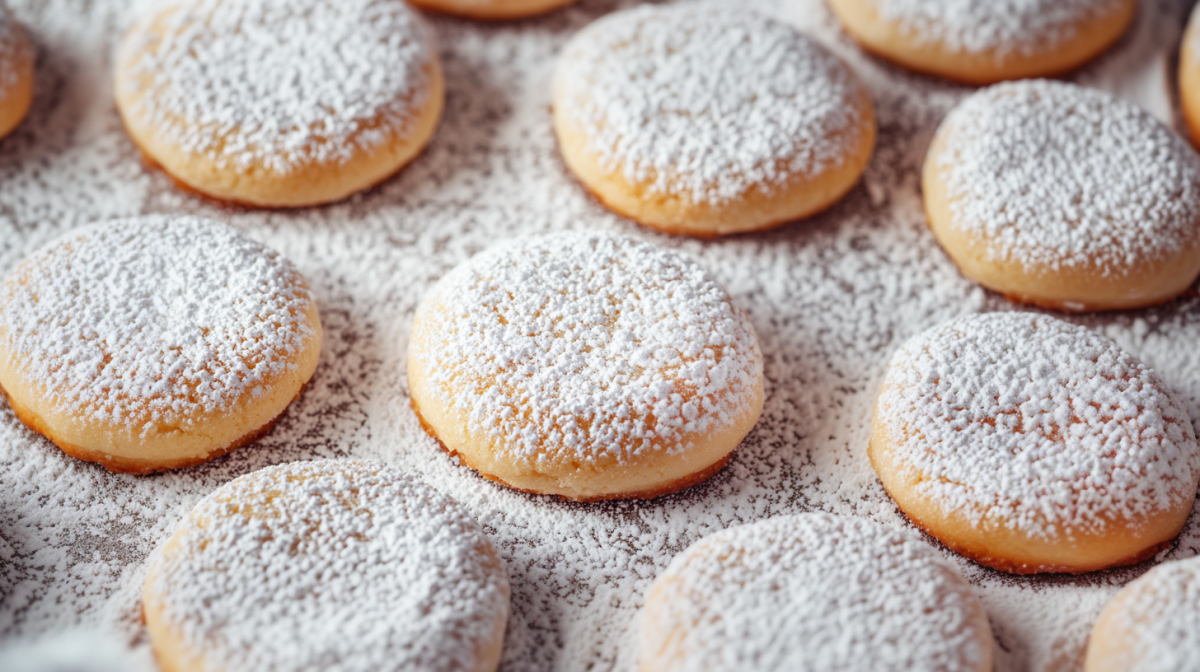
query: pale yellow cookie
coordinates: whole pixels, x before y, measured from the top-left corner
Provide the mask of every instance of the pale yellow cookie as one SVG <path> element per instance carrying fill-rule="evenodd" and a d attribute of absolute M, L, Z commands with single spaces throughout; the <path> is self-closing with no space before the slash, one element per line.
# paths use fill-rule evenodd
<path fill-rule="evenodd" d="M 402 1 L 390 0 L 189 0 L 167 7 L 137 23 L 122 40 L 116 67 L 116 102 L 129 134 L 145 155 L 186 188 L 219 200 L 261 207 L 307 206 L 339 200 L 387 179 L 414 158 L 431 139 L 443 109 L 443 83 L 437 53 L 419 15 Z"/>
<path fill-rule="evenodd" d="M 33 99 L 35 52 L 32 45 L 14 16 L 4 3 L 0 0 L 0 138 L 5 137 L 17 127 L 27 114 Z"/>
<path fill-rule="evenodd" d="M 685 6 L 644 6 L 612 14 L 588 26 L 567 44 L 557 66 L 554 95 L 554 127 L 564 160 L 583 185 L 612 210 L 662 232 L 706 236 L 761 230 L 815 214 L 837 202 L 859 179 L 871 158 L 877 130 L 868 92 L 846 65 L 815 41 L 788 26 L 745 9 Z"/>
<path fill-rule="evenodd" d="M 868 455 L 885 488 L 914 523 L 950 548 L 982 564 L 1013 573 L 1086 572 L 1135 563 L 1152 556 L 1178 535 L 1194 503 L 1200 472 L 1200 452 L 1189 416 L 1156 374 L 1108 339 L 1087 329 L 1048 316 L 1012 312 L 970 316 L 954 320 L 911 338 L 892 358 L 876 403 Z"/>
<path fill-rule="evenodd" d="M 925 161 L 923 173 L 924 202 L 929 224 L 941 245 L 967 277 L 1018 302 L 1071 311 L 1093 311 L 1144 307 L 1168 301 L 1185 291 L 1200 273 L 1200 157 L 1185 141 L 1141 108 L 1101 91 L 1046 79 L 1001 84 L 979 91 L 961 102 L 940 126 Z"/>
<path fill-rule="evenodd" d="M 20 419 L 74 457 L 98 463 L 115 472 L 143 473 L 195 465 L 252 442 L 267 432 L 314 375 L 321 347 L 322 332 L 313 295 L 297 269 L 279 254 L 221 224 L 192 217 L 156 216 L 91 225 L 72 231 L 22 262 L 0 286 L 0 385 Z"/>
<path fill-rule="evenodd" d="M 427 429 L 466 465 L 488 478 L 517 489 L 579 500 L 653 497 L 687 487 L 716 474 L 758 419 L 763 403 L 762 357 L 750 320 L 696 262 L 680 254 L 621 237 L 600 234 L 566 233 L 507 242 L 480 254 L 450 272 L 423 298 L 415 317 L 407 358 L 410 401 Z"/>
<path fill-rule="evenodd" d="M 969 84 L 984 85 L 1006 80 L 1052 76 L 1069 72 L 1088 62 L 1112 45 L 1127 29 L 1136 14 L 1137 0 L 826 0 L 848 33 L 870 52 L 911 70 Z"/>
<path fill-rule="evenodd" d="M 151 557 L 141 600 L 147 629 L 160 666 L 167 672 L 259 672 L 265 670 L 338 670 L 342 672 L 377 672 L 381 670 L 420 670 L 424 672 L 494 672 L 499 664 L 509 610 L 510 589 L 504 565 L 479 524 L 457 503 L 400 471 L 369 462 L 328 460 L 271 466 L 233 480 L 201 500 L 165 544 Z"/>

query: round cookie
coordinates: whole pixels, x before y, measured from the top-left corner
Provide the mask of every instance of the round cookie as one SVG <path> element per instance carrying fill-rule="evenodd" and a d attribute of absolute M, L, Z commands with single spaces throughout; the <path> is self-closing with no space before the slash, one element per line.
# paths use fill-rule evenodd
<path fill-rule="evenodd" d="M 1137 0 L 826 0 L 846 31 L 868 51 L 905 68 L 971 85 L 985 85 L 1005 80 L 1053 76 L 1074 70 L 1102 53 L 1126 31 L 1136 15 Z"/>
<path fill-rule="evenodd" d="M 98 463 L 116 472 L 144 473 L 199 464 L 252 442 L 267 432 L 292 401 L 297 399 L 316 369 L 323 334 L 312 293 L 295 267 L 275 252 L 221 224 L 192 217 L 154 216 L 96 224 L 72 231 L 23 261 L 0 287 L 0 384 L 19 419 L 73 457 Z"/>
<path fill-rule="evenodd" d="M 32 45 L 14 16 L 4 2 L 0 0 L 0 138 L 5 137 L 15 129 L 25 117 L 31 105 L 33 96 L 35 53 Z"/>
<path fill-rule="evenodd" d="M 1180 101 L 1184 119 L 1193 144 L 1200 149 L 1200 5 L 1193 10 L 1185 32 L 1180 49 L 1179 77 Z"/>
<path fill-rule="evenodd" d="M 1190 672 L 1200 660 L 1200 640 L 1195 629 L 1200 622 L 1200 558 L 1194 557 L 1187 560 L 1165 563 L 1154 568 L 1122 589 L 1104 608 L 1094 626 L 1089 640 L 1084 672 Z"/>
<path fill-rule="evenodd" d="M 420 8 L 476 20 L 509 20 L 525 18 L 543 14 L 573 3 L 577 0 L 413 0 L 411 4 Z"/>
<path fill-rule="evenodd" d="M 392 0 L 188 0 L 169 6 L 137 23 L 122 40 L 117 59 L 115 89 L 117 105 L 129 134 L 150 161 L 158 164 L 182 186 L 218 200 L 262 207 L 306 206 L 339 200 L 385 180 L 413 159 L 432 137 L 443 107 L 443 82 L 436 50 L 419 16 L 403 2 Z"/>
<path fill-rule="evenodd" d="M 1183 293 L 1200 273 L 1200 158 L 1186 142 L 1142 109 L 1104 92 L 1058 82 L 1037 80 L 996 85 L 970 96 L 952 111 L 936 134 L 923 166 L 924 205 L 932 232 L 965 276 L 1016 301 L 1062 310 L 1083 311 L 1138 308 L 1163 302 Z"/>
<path fill-rule="evenodd" d="M 479 254 L 449 273 L 426 295 L 417 309 L 408 354 L 408 377 L 412 406 L 428 430 L 453 454 L 482 475 L 516 489 L 580 500 L 652 497 L 685 488 L 715 475 L 758 419 L 763 405 L 763 361 L 750 320 L 696 262 L 682 255 L 629 239 L 605 234 L 565 233 L 510 241 Z"/>
<path fill-rule="evenodd" d="M 509 586 L 505 567 L 479 524 L 456 502 L 394 469 L 365 462 L 327 460 L 271 466 L 233 480 L 201 500 L 168 541 L 151 556 L 142 602 L 145 621 L 159 665 L 173 672 L 339 669 L 343 671 L 413 670 L 489 672 L 498 668 L 509 610 Z"/>
<path fill-rule="evenodd" d="M 1200 452 L 1190 419 L 1155 373 L 1107 339 L 1085 328 L 1046 316 L 1022 313 L 993 313 L 956 319 L 912 338 L 893 356 L 876 403 L 868 456 L 887 491 L 915 524 L 956 551 L 984 565 L 1012 573 L 1085 572 L 1138 562 L 1153 555 L 1178 535 L 1195 499 L 1200 470 Z"/>
<path fill-rule="evenodd" d="M 813 40 L 783 24 L 744 9 L 686 6 L 645 6 L 615 13 L 592 23 L 569 42 L 558 62 L 554 87 L 554 126 L 564 161 L 585 186 L 612 210 L 663 232 L 709 236 L 759 230 L 811 215 L 835 203 L 858 181 L 873 153 L 876 131 L 873 108 L 867 91 L 845 64 Z"/>
<path fill-rule="evenodd" d="M 986 612 L 966 581 L 932 549 L 920 541 L 869 521 L 813 513 L 772 519 L 730 528 L 699 540 L 675 558 L 650 588 L 641 616 L 639 632 L 639 671 L 644 672 L 719 672 L 863 670 L 991 671 L 993 639 Z"/>

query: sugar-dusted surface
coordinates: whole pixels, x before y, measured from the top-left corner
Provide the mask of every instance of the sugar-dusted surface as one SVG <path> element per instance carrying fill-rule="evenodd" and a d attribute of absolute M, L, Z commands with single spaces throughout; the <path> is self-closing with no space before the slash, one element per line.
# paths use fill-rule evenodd
<path fill-rule="evenodd" d="M 391 0 L 186 0 L 159 18 L 149 16 L 132 30 L 118 57 L 127 76 L 120 82 L 140 101 L 129 111 L 140 123 L 161 133 L 164 144 L 210 159 L 218 167 L 250 173 L 264 168 L 282 173 L 310 163 L 339 164 L 404 132 L 429 95 L 430 38 L 416 13 L 404 3 Z"/>
<path fill-rule="evenodd" d="M 313 294 L 290 261 L 224 224 L 191 216 L 152 216 L 93 224 L 69 232 L 26 259 L 0 286 L 0 335 L 14 371 L 45 396 L 51 409 L 125 431 L 134 437 L 156 432 L 161 424 L 184 426 L 236 410 L 237 405 L 260 395 L 283 374 L 299 365 L 295 362 L 316 336 L 307 316 Z"/>
<path fill-rule="evenodd" d="M 566 118 L 585 133 L 602 169 L 622 173 L 630 182 L 649 183 L 647 193 L 682 197 L 697 203 L 723 203 L 743 197 L 753 187 L 769 191 L 840 166 L 858 141 L 853 131 L 859 128 L 861 86 L 842 63 L 817 42 L 766 16 L 710 3 L 702 8 L 642 7 L 597 21 L 565 46 L 554 81 Z"/>
<path fill-rule="evenodd" d="M 1018 263 L 1027 269 L 1090 268 L 1106 275 L 1124 276 L 1195 245 L 1200 233 L 1200 156 L 1183 140 L 1143 109 L 1104 92 L 1048 80 L 1033 80 L 996 85 L 967 98 L 945 121 L 946 144 L 932 160 L 945 183 L 955 226 L 982 241 L 989 260 Z"/>
<path fill-rule="evenodd" d="M 1130 592 L 1122 603 L 1120 612 L 1109 625 L 1122 628 L 1128 637 L 1125 641 L 1133 659 L 1138 661 L 1138 670 L 1146 672 L 1181 672 L 1193 668 L 1200 657 L 1200 638 L 1196 638 L 1196 624 L 1200 622 L 1200 558 L 1192 558 L 1184 561 L 1165 563 L 1151 570 L 1130 587 Z"/>
<path fill-rule="evenodd" d="M 513 460 L 545 460 L 554 464 L 590 464 L 602 457 L 624 463 L 646 453 L 676 454 L 692 448 L 691 437 L 721 432 L 749 412 L 761 375 L 761 355 L 749 318 L 732 304 L 728 295 L 692 258 L 629 238 L 601 234 L 564 233 L 520 239 L 492 248 L 452 271 L 433 289 L 417 316 L 431 325 L 412 345 L 423 356 L 434 384 L 448 395 L 439 401 L 468 419 L 468 435 L 484 435 Z"/>
<path fill-rule="evenodd" d="M 352 671 L 379 670 L 475 670 L 509 611 L 509 587 L 506 572 L 479 524 L 459 504 L 398 470 L 369 462 L 330 460 L 283 464 L 237 478 L 201 500 L 181 525 L 177 537 L 151 558 L 148 608 L 160 609 L 165 626 L 180 633 L 184 649 L 214 669 L 237 671 L 320 669 Z"/>
<path fill-rule="evenodd" d="M 958 314 L 1014 307 L 962 280 L 924 225 L 917 184 L 926 146 L 942 117 L 971 90 L 908 74 L 864 56 L 842 33 L 820 0 L 747 0 L 753 6 L 813 34 L 850 63 L 871 91 L 880 116 L 879 147 L 862 185 L 825 215 L 777 231 L 708 242 L 659 236 L 612 215 L 582 192 L 559 161 L 548 112 L 554 58 L 572 33 L 630 1 L 588 0 L 534 21 L 491 26 L 430 17 L 444 60 L 448 93 L 445 119 L 427 152 L 394 179 L 345 203 L 305 211 L 267 212 L 220 208 L 176 191 L 166 176 L 145 169 L 122 129 L 109 96 L 110 55 L 120 34 L 149 4 L 112 0 L 26 0 L 11 3 L 39 47 L 39 86 L 31 118 L 0 145 L 0 272 L 7 273 L 25 256 L 68 229 L 101 219 L 155 212 L 186 212 L 225 219 L 290 258 L 314 287 L 325 333 L 321 363 L 307 391 L 260 444 L 198 468 L 144 478 L 117 476 L 65 457 L 0 409 L 0 638 L 26 638 L 76 623 L 112 624 L 132 646 L 145 646 L 136 608 L 147 557 L 202 497 L 232 478 L 274 463 L 341 455 L 381 460 L 412 474 L 462 502 L 487 529 L 512 575 L 513 607 L 503 669 L 630 670 L 633 656 L 633 621 L 649 583 L 679 551 L 710 532 L 771 516 L 815 510 L 869 518 L 898 529 L 911 529 L 879 485 L 865 456 L 871 407 L 890 355 L 910 336 Z M 694 489 L 653 502 L 580 505 L 541 500 L 489 484 L 453 462 L 424 432 L 408 406 L 404 372 L 409 330 L 417 301 L 450 269 L 504 237 L 567 229 L 617 232 L 691 253 L 751 316 L 764 354 L 767 397 L 762 419 L 721 474 Z M 1150 565 L 1082 577 L 1012 578 L 944 554 L 967 576 L 983 599 L 998 637 L 999 670 L 1077 670 L 1091 622 L 1112 593 Z M 1107 334 L 1159 372 L 1196 422 L 1200 411 L 1200 298 L 1191 294 L 1153 310 L 1071 319 Z M 1145 0 L 1131 35 L 1074 80 L 1130 95 L 1157 112 L 1171 113 L 1165 78 L 1188 6 L 1181 0 Z M 1168 558 L 1200 554 L 1200 518 L 1193 516 Z"/>
<path fill-rule="evenodd" d="M 640 639 L 642 660 L 675 661 L 671 668 L 680 672 L 769 670 L 814 671 L 859 669 L 884 671 L 921 670 L 948 672 L 981 669 L 990 657 L 991 637 L 982 605 L 958 573 L 916 535 L 905 535 L 873 521 L 816 513 L 781 517 L 727 529 L 698 541 L 673 560 L 655 585 L 654 602 L 642 615 L 644 629 L 657 635 Z"/>
<path fill-rule="evenodd" d="M 995 313 L 956 319 L 913 337 L 897 351 L 887 372 L 877 409 L 896 463 L 924 476 L 914 492 L 947 514 L 960 511 L 976 523 L 1000 524 L 1034 537 L 1051 539 L 1060 534 L 1102 535 L 1116 519 L 1124 524 L 1173 510 L 1194 500 L 1200 471 L 1200 451 L 1190 419 L 1166 388 L 1158 375 L 1107 338 L 1089 329 L 1051 317 L 1024 313 Z"/>
<path fill-rule="evenodd" d="M 1082 23 L 1117 12 L 1125 0 L 867 0 L 880 16 L 897 24 L 921 41 L 944 44 L 953 51 L 969 53 L 994 52 L 999 59 L 1009 55 L 1031 55 L 1051 49 L 1076 35 Z"/>

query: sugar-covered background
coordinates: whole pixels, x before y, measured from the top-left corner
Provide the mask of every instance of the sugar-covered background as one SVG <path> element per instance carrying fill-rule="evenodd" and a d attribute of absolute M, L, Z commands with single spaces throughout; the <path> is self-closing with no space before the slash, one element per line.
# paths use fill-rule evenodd
<path fill-rule="evenodd" d="M 112 52 L 122 32 L 154 0 L 8 0 L 38 47 L 37 91 L 32 114 L 14 135 L 0 142 L 0 275 L 61 232 L 95 220 L 147 213 L 192 213 L 226 221 L 283 252 L 301 268 L 315 289 L 326 334 L 321 363 L 308 390 L 265 440 L 201 467 L 148 477 L 121 476 L 69 458 L 20 423 L 3 400 L 0 408 L 0 649 L 66 629 L 103 633 L 145 656 L 148 641 L 139 620 L 139 592 L 147 556 L 200 497 L 231 478 L 268 465 L 302 459 L 355 456 L 394 464 L 458 499 L 485 525 L 509 567 L 514 605 L 504 652 L 503 670 L 631 670 L 636 616 L 644 590 L 675 553 L 709 532 L 774 515 L 814 510 L 865 517 L 918 534 L 886 495 L 868 464 L 865 450 L 871 405 L 888 356 L 906 337 L 953 316 L 1015 307 L 962 279 L 925 227 L 917 182 L 924 151 L 940 118 L 971 89 L 905 73 L 866 56 L 847 39 L 820 0 L 738 0 L 809 32 L 846 59 L 872 90 L 880 126 L 879 147 L 862 183 L 828 213 L 772 232 L 706 241 L 661 236 L 608 213 L 573 180 L 558 157 L 550 125 L 549 84 L 556 54 L 568 37 L 594 18 L 629 5 L 629 0 L 589 0 L 537 20 L 485 25 L 431 16 L 446 74 L 447 110 L 432 144 L 411 166 L 381 186 L 337 205 L 296 211 L 262 212 L 217 205 L 177 190 L 163 173 L 147 169 L 123 131 L 110 94 Z M 646 502 L 575 504 L 508 491 L 455 464 L 420 427 L 407 402 L 405 354 L 414 307 L 425 290 L 450 268 L 505 236 L 559 230 L 603 228 L 695 254 L 752 317 L 764 352 L 767 396 L 763 417 L 720 475 L 686 492 Z M 1178 543 L 1148 564 L 1085 576 L 1010 577 L 947 554 L 975 586 L 993 620 L 1000 670 L 1078 670 L 1092 619 L 1114 591 L 1158 561 L 1200 554 L 1200 517 L 1193 515 Z M 1177 128 L 1172 79 L 1187 0 L 1143 0 L 1135 27 L 1111 51 L 1070 79 L 1127 96 Z M 1195 291 L 1159 309 L 1071 318 L 1109 335 L 1157 368 L 1200 422 L 1200 296 Z"/>

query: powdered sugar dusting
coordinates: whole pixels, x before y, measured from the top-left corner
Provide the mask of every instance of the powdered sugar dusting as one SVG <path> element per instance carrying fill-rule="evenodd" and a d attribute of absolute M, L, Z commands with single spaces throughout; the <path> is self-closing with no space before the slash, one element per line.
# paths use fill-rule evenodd
<path fill-rule="evenodd" d="M 1154 568 L 1128 587 L 1125 594 L 1128 598 L 1121 605 L 1120 615 L 1112 624 L 1121 626 L 1130 636 L 1125 643 L 1130 651 L 1130 657 L 1137 662 L 1137 670 L 1145 672 L 1182 672 L 1193 668 L 1200 657 L 1200 640 L 1196 635 L 1196 624 L 1200 622 L 1200 557 L 1165 563 Z"/>
<path fill-rule="evenodd" d="M 1200 475 L 1200 451 L 1191 422 L 1157 375 L 1104 336 L 1053 318 L 1022 313 L 1002 313 L 957 319 L 912 338 L 894 356 L 879 399 L 878 412 L 897 462 L 923 476 L 915 490 L 945 512 L 959 511 L 974 521 L 1001 525 L 1045 538 L 1060 534 L 1102 533 L 1113 519 L 1134 522 L 1193 500 Z"/>
<path fill-rule="evenodd" d="M 955 226 L 982 239 L 989 260 L 1016 261 L 1028 268 L 1094 268 L 1103 274 L 1124 275 L 1197 243 L 1200 232 L 1200 158 L 1182 139 L 1140 108 L 1106 93 L 1065 83 L 1040 80 L 1000 84 L 969 97 L 948 116 L 940 132 L 948 140 L 942 152 L 931 158 L 947 187 Z"/>
<path fill-rule="evenodd" d="M 681 452 L 691 447 L 689 436 L 722 430 L 748 412 L 763 365 L 752 325 L 697 262 L 671 251 L 613 235 L 565 233 L 502 244 L 461 265 L 438 284 L 417 314 L 432 326 L 416 336 L 412 352 L 428 359 L 424 365 L 447 398 L 442 402 L 469 418 L 468 432 L 490 436 L 499 450 L 521 460 L 540 459 L 592 462 L 603 456 L 621 461 L 648 451 Z"/>
<path fill-rule="evenodd" d="M 201 498 L 237 476 L 278 463 L 332 456 L 381 461 L 460 501 L 485 528 L 509 570 L 513 601 L 501 670 L 635 670 L 637 617 L 646 589 L 677 553 L 707 534 L 773 516 L 825 511 L 913 531 L 881 486 L 866 457 L 871 412 L 890 354 L 914 333 L 966 313 L 1014 308 L 961 276 L 926 227 L 918 182 L 930 137 L 946 113 L 972 90 L 883 66 L 846 39 L 822 0 L 746 0 L 744 8 L 770 14 L 828 44 L 861 77 L 876 103 L 880 141 L 862 182 L 832 209 L 797 226 L 712 241 L 662 236 L 612 214 L 580 190 L 561 163 L 549 113 L 554 63 L 569 39 L 593 20 L 634 4 L 636 0 L 584 0 L 544 18 L 498 25 L 429 16 L 446 72 L 447 107 L 438 132 L 426 151 L 398 177 L 334 206 L 277 212 L 221 207 L 181 192 L 160 171 L 146 170 L 112 106 L 109 55 L 125 29 L 161 0 L 8 0 L 40 51 L 35 108 L 20 129 L 0 143 L 0 276 L 50 240 L 88 222 L 155 212 L 188 213 L 226 221 L 289 258 L 309 281 L 321 311 L 324 351 L 308 389 L 258 445 L 195 468 L 147 477 L 124 476 L 72 459 L 24 427 L 0 398 L 0 640 L 26 640 L 76 624 L 114 628 L 119 645 L 147 649 L 138 609 L 147 558 Z M 687 491 L 650 501 L 581 505 L 524 495 L 480 479 L 442 452 L 411 411 L 404 374 L 413 315 L 419 301 L 453 268 L 505 238 L 567 230 L 600 231 L 630 236 L 693 256 L 750 316 L 763 352 L 766 396 L 762 417 L 719 475 Z M 1078 671 L 1089 627 L 1108 598 L 1152 563 L 1082 576 L 1015 577 L 981 567 L 934 545 L 934 550 L 966 576 L 986 605 L 998 640 L 996 672 Z M 1192 294 L 1145 310 L 1070 317 L 1109 336 L 1157 370 L 1195 421 L 1200 413 L 1200 297 Z M 1166 100 L 1165 82 L 1137 65 L 1172 58 L 1189 0 L 1141 0 L 1137 29 L 1077 78 L 1127 92 L 1152 88 Z M 1200 554 L 1199 513 L 1162 558 Z"/>
<path fill-rule="evenodd" d="M 922 42 L 944 44 L 950 51 L 969 53 L 994 52 L 999 61 L 1010 55 L 1030 56 L 1054 49 L 1077 35 L 1081 26 L 1119 11 L 1125 0 L 866 0 L 882 19 L 899 24 L 902 29 Z"/>
<path fill-rule="evenodd" d="M 210 158 L 219 168 L 246 171 L 262 167 L 282 173 L 313 163 L 341 164 L 405 131 L 430 95 L 429 64 L 435 53 L 416 12 L 396 0 L 189 0 L 166 13 L 163 20 L 141 22 L 123 44 L 119 62 L 129 73 L 118 84 L 140 98 L 129 114 L 160 132 L 165 141 L 185 152 Z"/>
<path fill-rule="evenodd" d="M 750 189 L 772 190 L 840 166 L 853 141 L 851 131 L 859 126 L 863 89 L 845 65 L 819 44 L 790 27 L 753 12 L 715 6 L 641 7 L 605 17 L 578 33 L 564 49 L 555 79 L 561 111 L 583 130 L 603 169 L 624 174 L 630 181 L 649 182 L 648 193 L 683 197 L 698 203 L 724 203 L 744 196 Z"/>
<path fill-rule="evenodd" d="M 671 660 L 670 669 L 684 671 L 721 670 L 778 670 L 813 671 L 841 669 L 959 671 L 981 669 L 991 653 L 981 646 L 980 637 L 991 638 L 983 608 L 964 580 L 930 548 L 918 540 L 870 521 L 807 513 L 733 527 L 700 540 L 674 559 L 655 584 L 656 610 L 644 613 L 645 627 L 658 636 L 641 638 L 641 660 Z"/>
<path fill-rule="evenodd" d="M 202 655 L 210 668 L 230 671 L 322 669 L 341 671 L 395 669 L 443 671 L 480 669 L 480 655 L 508 615 L 509 587 L 505 569 L 480 526 L 457 503 L 394 469 L 355 460 L 284 464 L 238 478 L 201 500 L 182 526 L 178 546 L 166 548 L 151 559 L 151 591 L 162 600 L 164 621 L 181 633 L 185 646 L 194 655 Z"/>
<path fill-rule="evenodd" d="M 126 429 L 132 437 L 156 430 L 159 423 L 184 426 L 234 407 L 295 366 L 299 353 L 317 337 L 307 318 L 312 295 L 302 277 L 285 258 L 223 225 L 193 217 L 158 216 L 102 223 L 78 229 L 52 243 L 23 263 L 0 288 L 0 334 L 14 370 L 39 387 L 56 410 Z"/>

